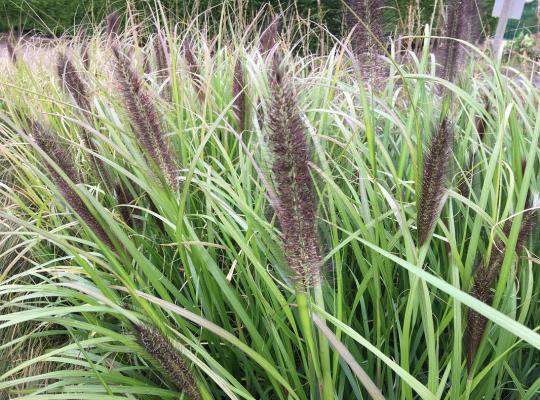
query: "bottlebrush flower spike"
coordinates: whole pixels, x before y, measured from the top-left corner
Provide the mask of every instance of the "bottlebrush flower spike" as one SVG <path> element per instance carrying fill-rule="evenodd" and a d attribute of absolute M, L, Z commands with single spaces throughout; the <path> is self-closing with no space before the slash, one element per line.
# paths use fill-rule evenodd
<path fill-rule="evenodd" d="M 121 16 L 119 12 L 115 10 L 106 17 L 106 26 L 107 42 L 110 44 L 118 38 L 120 25 L 120 20 Z"/>
<path fill-rule="evenodd" d="M 134 325 L 134 329 L 138 342 L 161 368 L 164 373 L 168 376 L 179 389 L 183 390 L 186 395 L 192 400 L 200 400 L 201 396 L 196 381 L 195 377 L 183 355 L 176 350 L 166 337 L 164 337 L 156 328 L 139 325 Z"/>
<path fill-rule="evenodd" d="M 85 112 L 89 112 L 91 109 L 90 100 L 87 91 L 86 85 L 80 76 L 75 66 L 69 58 L 63 53 L 59 53 L 57 63 L 57 72 L 63 87 L 73 98 L 78 107 Z M 88 144 L 90 147 L 90 140 Z"/>
<path fill-rule="evenodd" d="M 417 213 L 418 245 L 421 246 L 427 240 L 439 217 L 443 205 L 442 200 L 445 190 L 445 182 L 448 172 L 453 139 L 453 133 L 448 121 L 444 119 L 436 133 L 432 138 L 424 159 L 422 184 Z"/>
<path fill-rule="evenodd" d="M 441 41 L 438 51 L 441 68 L 440 76 L 445 79 L 450 81 L 454 81 L 459 71 L 463 69 L 465 62 L 467 49 L 460 43 L 454 39 L 464 40 L 474 44 L 480 39 L 482 22 L 479 18 L 479 14 L 481 6 L 480 1 L 474 0 L 451 0 L 448 5 L 447 18 L 444 29 L 441 36 L 452 38 Z"/>
<path fill-rule="evenodd" d="M 274 64 L 270 81 L 271 103 L 268 118 L 269 141 L 273 156 L 272 171 L 274 177 L 276 194 L 279 202 L 276 212 L 282 229 L 284 249 L 288 264 L 294 279 L 300 287 L 307 289 L 319 280 L 321 259 L 319 253 L 319 246 L 316 219 L 316 200 L 309 166 L 310 156 L 305 135 L 305 130 L 301 115 L 296 102 L 296 97 L 290 85 L 285 78 L 277 61 Z"/>
<path fill-rule="evenodd" d="M 199 66 L 193 47 L 193 45 L 190 39 L 185 39 L 183 42 L 184 57 L 186 61 L 188 67 L 188 71 L 191 79 L 196 90 L 200 101 L 204 103 L 203 81 L 202 83 Z"/>
<path fill-rule="evenodd" d="M 276 46 L 278 39 L 279 35 L 279 31 L 278 27 L 279 23 L 279 18 L 275 17 L 268 26 L 262 33 L 259 40 L 259 49 L 261 54 L 265 54 L 269 52 Z"/>
<path fill-rule="evenodd" d="M 361 75 L 371 83 L 377 83 L 384 74 L 384 65 L 378 57 L 383 54 L 380 43 L 385 43 L 383 31 L 383 12 L 384 0 L 348 0 L 348 5 L 352 11 L 348 15 L 349 26 L 354 30 L 354 35 L 352 41 L 353 49 L 360 63 Z"/>
<path fill-rule="evenodd" d="M 72 62 L 64 53 L 59 53 L 57 63 L 57 72 L 60 79 L 61 85 L 71 96 L 89 122 L 91 122 L 90 114 L 91 112 L 91 103 L 86 84 Z M 113 187 L 111 178 L 103 162 L 97 157 L 93 155 L 89 155 L 90 160 L 93 165 L 95 175 L 102 178 L 104 184 L 109 188 Z M 85 146 L 93 152 L 97 154 L 97 148 L 93 140 L 90 132 L 82 126 L 82 139 Z"/>
<path fill-rule="evenodd" d="M 37 122 L 31 120 L 30 125 L 30 130 L 33 138 L 39 148 L 48 155 L 63 172 L 74 184 L 81 183 L 81 178 L 73 162 L 56 137 Z M 56 169 L 49 165 L 48 169 L 52 180 L 55 184 L 68 205 L 72 208 L 101 241 L 113 249 L 113 245 L 107 234 L 79 196 L 69 183 L 58 173 Z"/>
<path fill-rule="evenodd" d="M 158 80 L 161 85 L 164 85 L 162 91 L 162 97 L 167 100 L 170 100 L 171 96 L 170 91 L 170 82 L 167 81 L 170 77 L 170 50 L 167 42 L 167 38 L 163 30 L 159 30 L 155 38 L 154 44 L 154 48 L 156 59 L 156 65 L 158 70 L 157 74 Z"/>
<path fill-rule="evenodd" d="M 240 133 L 244 131 L 245 127 L 246 102 L 245 93 L 244 72 L 242 62 L 240 56 L 236 62 L 234 70 L 233 93 L 232 93 L 234 100 L 233 108 L 238 124 L 238 128 Z"/>
<path fill-rule="evenodd" d="M 129 58 L 121 52 L 117 41 L 112 41 L 111 46 L 114 57 L 115 65 L 114 76 L 130 121 L 141 146 L 161 171 L 167 182 L 174 190 L 177 186 L 176 173 L 177 167 L 171 149 L 169 142 L 162 130 L 160 121 L 157 110 L 149 95 L 143 87 L 143 83 L 131 63 Z"/>
<path fill-rule="evenodd" d="M 470 293 L 474 297 L 491 306 L 493 298 L 491 287 L 496 280 L 500 272 L 504 259 L 506 251 L 506 245 L 502 240 L 498 239 L 495 243 L 492 252 L 491 258 L 487 264 L 482 263 L 475 271 L 474 278 L 474 283 Z M 470 371 L 486 328 L 487 320 L 484 316 L 471 309 L 468 314 L 465 342 L 467 365 Z M 537 215 L 535 209 L 530 209 L 523 214 L 519 233 L 516 243 L 516 253 L 521 251 L 527 239 L 535 228 Z M 507 237 L 510 232 L 512 223 L 509 219 L 503 228 L 503 232 Z"/>

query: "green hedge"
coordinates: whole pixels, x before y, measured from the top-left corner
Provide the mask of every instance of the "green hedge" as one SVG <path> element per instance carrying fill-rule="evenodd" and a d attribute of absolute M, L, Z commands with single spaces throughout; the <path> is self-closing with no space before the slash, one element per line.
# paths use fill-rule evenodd
<path fill-rule="evenodd" d="M 18 30 L 35 30 L 47 33 L 59 34 L 75 25 L 85 22 L 93 22 L 100 21 L 106 13 L 112 9 L 120 9 L 125 8 L 127 0 L 0 0 L 0 32 L 14 28 Z M 338 32 L 341 25 L 342 6 L 341 0 L 320 0 L 326 22 L 333 32 Z M 386 11 L 389 30 L 394 27 L 396 18 L 405 18 L 408 5 L 412 2 L 417 5 L 418 0 L 388 0 L 389 7 Z M 162 0 L 163 4 L 168 8 L 181 14 L 185 10 L 192 10 L 195 0 Z M 244 0 L 250 10 L 258 11 L 264 3 L 271 3 L 277 7 L 280 3 L 285 6 L 290 5 L 295 0 Z M 318 11 L 318 0 L 296 0 L 296 6 L 301 13 L 315 15 Z M 535 12 L 536 2 L 526 5 L 525 15 L 520 25 L 530 26 L 536 24 Z M 429 20 L 435 4 L 434 0 L 419 0 L 425 22 Z M 154 0 L 134 0 L 132 2 L 138 10 L 146 10 L 154 4 Z M 489 19 L 494 0 L 485 0 L 484 12 L 489 25 L 493 25 L 494 19 Z M 200 0 L 199 4 L 204 8 L 209 5 L 220 4 L 222 0 Z M 517 21 L 513 21 L 508 29 L 516 29 Z"/>
<path fill-rule="evenodd" d="M 70 0 L 0 0 L 0 32 L 13 28 L 17 30 L 36 30 L 41 32 L 58 34 L 80 23 L 100 21 L 107 12 L 113 9 L 121 9 L 126 7 L 126 0 L 92 0 L 88 1 Z M 339 27 L 341 20 L 341 2 L 337 0 L 322 0 L 321 5 L 328 23 L 335 29 Z M 162 0 L 162 4 L 169 9 L 181 13 L 184 9 L 191 10 L 195 0 Z M 297 0 L 297 7 L 305 16 L 309 13 L 312 15 L 318 11 L 318 0 Z M 257 0 L 246 0 L 248 8 L 253 11 L 259 10 L 263 4 L 269 2 L 277 6 L 280 1 Z M 133 3 L 138 10 L 146 10 L 154 5 L 154 0 L 135 0 Z M 199 4 L 203 10 L 207 6 L 222 3 L 218 0 L 200 0 Z M 292 2 L 282 1 L 281 3 L 287 5 Z"/>

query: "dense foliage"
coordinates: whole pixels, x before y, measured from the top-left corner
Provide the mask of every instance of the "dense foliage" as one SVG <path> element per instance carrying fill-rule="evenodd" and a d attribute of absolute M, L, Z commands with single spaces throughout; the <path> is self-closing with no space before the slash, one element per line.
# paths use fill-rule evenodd
<path fill-rule="evenodd" d="M 6 59 L 0 62 L 0 399 L 67 400 L 243 399 L 250 400 L 413 400 L 538 399 L 540 392 L 540 246 L 538 230 L 540 141 L 540 92 L 527 74 L 491 58 L 490 50 L 469 52 L 456 40 L 431 44 L 429 29 L 420 51 L 397 41 L 385 58 L 377 46 L 354 46 L 289 14 L 280 26 L 229 15 L 211 36 L 202 17 L 173 31 L 166 20 L 147 28 L 153 35 L 142 44 L 133 21 L 113 12 L 95 34 L 54 41 L 55 48 L 32 47 L 31 43 L 10 43 Z M 470 37 L 471 23 L 457 6 L 449 14 L 448 32 L 460 38 Z M 317 43 L 316 52 L 300 55 L 295 49 Z"/>

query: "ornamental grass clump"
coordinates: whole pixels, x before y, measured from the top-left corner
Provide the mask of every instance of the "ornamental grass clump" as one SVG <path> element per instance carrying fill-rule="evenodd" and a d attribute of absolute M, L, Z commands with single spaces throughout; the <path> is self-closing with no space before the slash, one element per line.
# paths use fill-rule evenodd
<path fill-rule="evenodd" d="M 439 217 L 443 204 L 443 199 L 445 192 L 445 182 L 447 178 L 453 141 L 453 132 L 448 120 L 444 119 L 441 123 L 438 129 L 431 139 L 429 146 L 424 158 L 422 183 L 421 184 L 421 191 L 418 202 L 417 219 L 417 226 L 418 246 L 422 246 L 428 239 Z"/>
<path fill-rule="evenodd" d="M 156 328 L 139 324 L 135 324 L 133 328 L 138 342 L 148 354 L 159 366 L 163 373 L 167 375 L 178 389 L 182 390 L 187 395 L 190 400 L 198 400 L 202 398 L 198 389 L 196 379 L 185 357 L 178 352 L 167 338 L 159 332 Z"/>

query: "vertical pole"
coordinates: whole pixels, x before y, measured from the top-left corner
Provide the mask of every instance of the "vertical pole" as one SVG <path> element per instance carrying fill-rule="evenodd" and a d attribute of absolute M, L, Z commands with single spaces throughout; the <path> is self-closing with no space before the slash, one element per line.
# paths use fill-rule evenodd
<path fill-rule="evenodd" d="M 500 61 L 502 56 L 503 40 L 504 35 L 509 18 L 510 7 L 512 0 L 503 0 L 503 4 L 498 22 L 494 39 L 493 44 L 493 54 L 496 61 Z"/>

